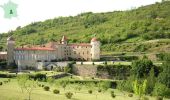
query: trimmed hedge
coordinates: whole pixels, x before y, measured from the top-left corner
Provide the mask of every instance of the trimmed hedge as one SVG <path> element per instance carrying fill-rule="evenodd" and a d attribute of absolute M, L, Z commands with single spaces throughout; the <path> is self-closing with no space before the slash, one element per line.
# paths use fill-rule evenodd
<path fill-rule="evenodd" d="M 0 78 L 12 78 L 17 76 L 14 74 L 0 74 Z"/>
<path fill-rule="evenodd" d="M 69 99 L 71 99 L 73 95 L 73 93 L 72 92 L 69 92 L 65 93 L 65 96 Z"/>
<path fill-rule="evenodd" d="M 50 87 L 48 86 L 44 86 L 44 90 L 47 91 L 51 90 L 50 89 Z"/>
<path fill-rule="evenodd" d="M 53 92 L 55 94 L 59 94 L 61 92 L 57 89 L 54 89 Z"/>

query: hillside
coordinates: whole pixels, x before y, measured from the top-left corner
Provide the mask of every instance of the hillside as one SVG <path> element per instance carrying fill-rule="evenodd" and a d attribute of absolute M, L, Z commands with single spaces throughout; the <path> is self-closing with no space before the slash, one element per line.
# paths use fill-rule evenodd
<path fill-rule="evenodd" d="M 51 41 L 58 41 L 62 35 L 68 36 L 69 42 L 89 42 L 92 37 L 96 34 L 96 37 L 100 38 L 102 45 L 102 51 L 110 52 L 111 51 L 117 51 L 142 52 L 149 51 L 147 52 L 159 51 L 161 52 L 170 50 L 170 12 L 170 1 L 164 1 L 164 2 L 151 5 L 145 6 L 127 11 L 118 11 L 103 13 L 95 13 L 89 12 L 80 14 L 76 16 L 65 17 L 61 17 L 47 20 L 43 22 L 35 22 L 28 25 L 24 27 L 19 27 L 14 31 L 8 33 L 9 35 L 13 35 L 15 38 L 18 46 L 26 44 L 42 44 Z M 0 50 L 6 48 L 5 46 L 7 35 L 5 32 L 4 34 L 0 34 Z M 150 40 L 155 40 L 153 42 L 146 43 Z M 161 38 L 161 42 L 156 40 L 160 40 Z"/>

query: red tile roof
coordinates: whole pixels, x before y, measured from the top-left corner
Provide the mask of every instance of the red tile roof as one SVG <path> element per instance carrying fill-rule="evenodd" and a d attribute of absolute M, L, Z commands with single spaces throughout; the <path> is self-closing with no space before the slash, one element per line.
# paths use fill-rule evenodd
<path fill-rule="evenodd" d="M 91 39 L 91 42 L 94 42 L 99 40 L 95 37 Z"/>
<path fill-rule="evenodd" d="M 29 48 L 17 48 L 14 50 L 37 50 L 50 51 L 54 51 L 56 49 L 45 47 L 33 47 Z"/>

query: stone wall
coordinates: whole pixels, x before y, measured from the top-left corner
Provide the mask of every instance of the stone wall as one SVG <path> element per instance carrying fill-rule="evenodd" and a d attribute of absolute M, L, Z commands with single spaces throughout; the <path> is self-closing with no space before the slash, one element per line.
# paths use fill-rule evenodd
<path fill-rule="evenodd" d="M 96 77 L 97 70 L 97 66 L 95 65 L 87 65 L 75 64 L 73 67 L 73 73 L 77 75 L 88 77 Z"/>
<path fill-rule="evenodd" d="M 97 65 L 86 65 L 82 64 L 84 65 L 78 64 L 74 64 L 73 68 L 73 72 L 74 74 L 87 77 L 92 77 L 101 78 L 105 79 L 110 77 L 109 76 L 108 72 L 101 72 L 103 73 L 99 75 L 97 72 Z"/>

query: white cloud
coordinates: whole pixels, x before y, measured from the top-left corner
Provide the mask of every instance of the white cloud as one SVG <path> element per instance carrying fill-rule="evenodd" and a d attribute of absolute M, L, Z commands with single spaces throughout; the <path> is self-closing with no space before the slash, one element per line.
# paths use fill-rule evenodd
<path fill-rule="evenodd" d="M 23 26 L 28 24 L 32 22 L 39 21 L 43 21 L 47 19 L 54 18 L 60 16 L 68 16 L 72 15 L 73 16 L 83 12 L 90 12 L 88 11 L 95 12 L 105 12 L 117 10 L 125 10 L 130 9 L 133 7 L 138 7 L 142 5 L 146 5 L 156 3 L 154 2 L 159 2 L 162 0 L 10 0 L 18 4 L 18 18 L 6 19 L 3 16 L 3 9 L 0 8 L 0 32 L 6 32 L 19 26 Z M 0 5 L 2 5 L 7 2 L 9 1 L 7 0 L 0 0 Z"/>

